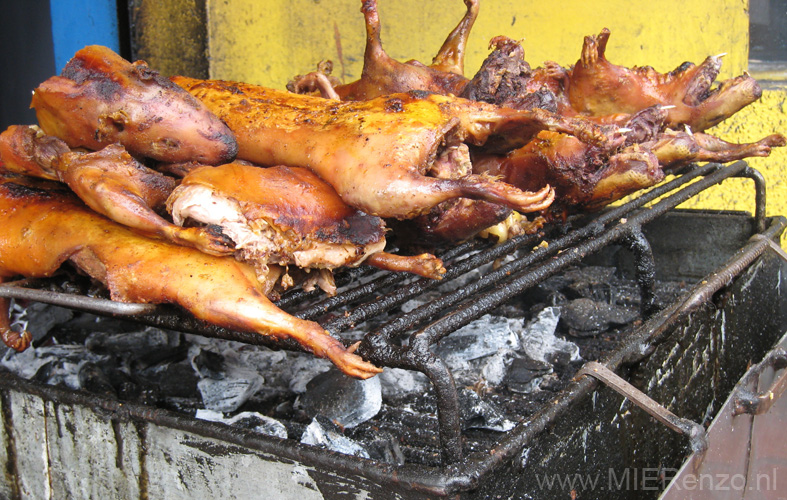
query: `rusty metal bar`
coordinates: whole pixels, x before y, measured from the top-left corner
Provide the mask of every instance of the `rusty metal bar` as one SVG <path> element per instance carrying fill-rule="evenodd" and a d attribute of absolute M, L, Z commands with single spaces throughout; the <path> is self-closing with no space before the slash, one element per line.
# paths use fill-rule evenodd
<path fill-rule="evenodd" d="M 585 376 L 590 376 L 601 381 L 609 387 L 632 402 L 669 428 L 688 437 L 693 451 L 700 452 L 707 449 L 708 442 L 706 432 L 702 426 L 690 420 L 678 417 L 601 363 L 592 361 L 586 363 L 576 374 L 575 381 Z"/>

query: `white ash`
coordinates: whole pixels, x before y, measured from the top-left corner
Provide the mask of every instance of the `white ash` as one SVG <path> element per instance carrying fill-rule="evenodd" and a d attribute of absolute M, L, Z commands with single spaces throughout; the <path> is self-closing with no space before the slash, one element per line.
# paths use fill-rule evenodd
<path fill-rule="evenodd" d="M 539 313 L 535 319 L 526 325 L 521 320 L 512 322 L 521 340 L 522 350 L 526 355 L 532 359 L 551 363 L 556 357 L 565 356 L 571 361 L 581 361 L 579 346 L 572 342 L 563 339 L 555 335 L 560 316 L 560 307 L 554 306 L 545 308 Z"/>
<path fill-rule="evenodd" d="M 386 368 L 382 373 L 373 378 L 380 380 L 382 396 L 387 400 L 396 401 L 415 395 L 422 394 L 428 391 L 431 386 L 431 384 L 427 376 L 420 372 L 396 368 Z"/>
<path fill-rule="evenodd" d="M 28 380 L 38 376 L 46 383 L 50 385 L 63 384 L 72 389 L 76 390 L 81 388 L 79 377 L 80 368 L 87 363 L 97 363 L 108 359 L 104 356 L 91 353 L 84 345 L 54 345 L 36 348 L 29 348 L 21 353 L 8 348 L 0 362 L 0 366 L 20 377 Z"/>
<path fill-rule="evenodd" d="M 325 417 L 321 416 L 316 416 L 306 428 L 303 434 L 300 442 L 304 444 L 316 446 L 328 449 L 333 451 L 365 458 L 370 458 L 368 451 L 361 445 L 357 442 L 347 437 L 342 434 L 340 428 Z"/>
<path fill-rule="evenodd" d="M 335 369 L 331 369 L 327 372 L 317 375 L 307 384 L 305 393 L 301 395 L 296 403 L 296 408 L 301 408 L 310 416 L 323 415 L 344 428 L 351 428 L 369 420 L 378 414 L 382 406 L 381 382 L 376 376 L 365 380 L 355 379 L 347 376 Z"/>
<path fill-rule="evenodd" d="M 289 436 L 286 427 L 279 421 L 256 412 L 241 412 L 231 417 L 227 417 L 221 412 L 204 409 L 200 409 L 196 411 L 195 418 L 202 420 L 222 423 L 232 426 L 242 426 L 259 433 L 285 439 Z"/>
<path fill-rule="evenodd" d="M 225 374 L 223 379 L 202 378 L 197 384 L 205 409 L 224 412 L 233 412 L 239 408 L 262 387 L 265 379 L 256 372 L 248 371 L 242 372 L 236 371 L 230 374 Z"/>

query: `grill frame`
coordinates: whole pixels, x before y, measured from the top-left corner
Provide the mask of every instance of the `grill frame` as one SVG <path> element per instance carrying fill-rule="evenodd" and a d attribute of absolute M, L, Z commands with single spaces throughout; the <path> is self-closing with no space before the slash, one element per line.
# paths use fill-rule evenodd
<path fill-rule="evenodd" d="M 332 471 L 338 475 L 359 476 L 374 483 L 393 485 L 404 494 L 447 495 L 475 490 L 549 426 L 554 425 L 576 402 L 597 390 L 598 384 L 588 377 L 574 382 L 540 412 L 526 420 L 502 438 L 491 452 L 482 456 L 462 454 L 455 389 L 450 371 L 428 349 L 444 336 L 552 274 L 613 243 L 623 243 L 633 250 L 646 305 L 654 267 L 649 245 L 640 228 L 705 189 L 733 176 L 754 179 L 757 203 L 752 224 L 756 234 L 726 264 L 697 285 L 679 301 L 662 311 L 645 310 L 651 318 L 631 334 L 615 352 L 600 361 L 613 370 L 642 361 L 679 325 L 762 256 L 787 225 L 784 218 L 765 219 L 765 189 L 762 177 L 742 161 L 729 166 L 707 165 L 690 169 L 683 176 L 656 188 L 630 202 L 579 222 L 579 228 L 556 238 L 547 248 L 540 248 L 494 272 L 507 278 L 490 286 L 469 287 L 454 296 L 427 305 L 417 316 L 429 322 L 431 309 L 445 310 L 445 303 L 459 304 L 447 327 L 437 321 L 411 334 L 408 350 L 392 347 L 390 339 L 419 323 L 412 317 L 400 316 L 365 337 L 358 351 L 380 365 L 415 369 L 426 374 L 436 387 L 444 464 L 443 468 L 401 467 L 343 455 L 194 419 L 175 413 L 32 384 L 4 373 L 0 380 L 6 408 L 8 391 L 17 391 L 51 401 L 87 406 L 116 420 L 142 421 L 177 429 Z M 157 307 L 152 314 L 147 306 L 134 318 L 142 323 L 214 337 L 300 351 L 295 344 L 273 344 L 253 334 L 231 332 L 193 320 L 171 308 Z M 438 283 L 422 279 L 407 284 L 409 295 L 396 290 L 376 301 L 367 302 L 337 320 L 322 323 L 333 331 L 343 330 L 383 308 L 391 309 Z M 480 259 L 491 261 L 517 249 L 533 246 L 539 237 L 521 237 L 499 246 L 486 248 L 454 267 L 449 265 L 449 279 L 462 273 L 463 266 L 472 269 Z M 300 312 L 310 318 L 341 304 L 347 299 L 329 299 Z M 47 302 L 46 297 L 25 295 L 21 285 L 35 285 L 28 281 L 0 289 L 0 295 L 15 293 L 18 297 Z M 378 290 L 403 277 L 387 274 L 373 282 L 372 290 Z M 472 242 L 452 251 L 446 260 L 483 245 Z M 350 279 L 368 272 L 353 269 Z M 649 208 L 641 209 L 645 204 L 666 195 Z M 463 299 L 471 294 L 475 300 L 469 306 Z M 296 301 L 285 295 L 282 300 L 285 305 Z M 114 311 L 91 311 L 106 314 L 122 314 Z M 368 294 L 368 283 L 358 287 Z"/>

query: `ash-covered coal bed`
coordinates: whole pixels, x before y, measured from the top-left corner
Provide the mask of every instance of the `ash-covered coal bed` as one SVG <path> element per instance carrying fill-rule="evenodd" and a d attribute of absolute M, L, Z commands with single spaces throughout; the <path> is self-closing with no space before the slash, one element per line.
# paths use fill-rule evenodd
<path fill-rule="evenodd" d="M 26 328 L 34 334 L 36 347 L 21 353 L 5 350 L 0 367 L 26 379 L 164 409 L 359 456 L 397 464 L 406 462 L 438 466 L 441 460 L 436 403 L 429 379 L 421 373 L 387 367 L 383 374 L 364 381 L 347 378 L 326 361 L 309 355 L 168 331 L 121 319 L 109 318 L 38 303 L 14 304 L 13 316 L 18 328 Z M 582 266 L 554 276 L 443 339 L 434 349 L 452 371 L 459 393 L 465 451 L 486 451 L 508 430 L 533 413 L 565 387 L 584 362 L 594 360 L 613 349 L 640 320 L 640 293 L 636 281 L 622 278 L 614 267 Z M 341 336 L 358 339 L 395 315 L 450 291 L 440 287 Z M 656 282 L 657 304 L 666 305 L 686 289 L 683 282 Z M 468 281 L 489 270 L 486 266 L 469 273 Z M 454 288 L 462 286 L 461 278 L 447 285 Z"/>

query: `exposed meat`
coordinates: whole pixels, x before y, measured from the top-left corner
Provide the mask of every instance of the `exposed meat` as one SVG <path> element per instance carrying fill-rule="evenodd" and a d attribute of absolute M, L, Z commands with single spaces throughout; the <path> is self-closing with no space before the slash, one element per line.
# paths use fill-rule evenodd
<path fill-rule="evenodd" d="M 166 162 L 197 161 L 204 164 L 216 164 L 232 161 L 237 151 L 237 145 L 230 130 L 193 97 L 140 61 L 130 63 L 106 47 L 90 45 L 76 53 L 63 70 L 60 76 L 54 76 L 42 83 L 34 92 L 31 106 L 35 108 L 39 125 L 48 134 L 62 139 L 72 148 L 83 147 L 96 150 L 112 143 L 120 143 L 133 155 L 147 157 Z"/>
<path fill-rule="evenodd" d="M 386 269 L 412 272 L 432 278 L 440 278 L 445 271 L 440 260 L 429 254 L 412 257 L 385 254 L 385 227 L 381 218 L 365 214 L 346 205 L 333 188 L 307 169 L 281 166 L 262 168 L 237 162 L 216 167 L 203 167 L 189 172 L 166 202 L 175 222 L 181 225 L 187 218 L 203 224 L 215 225 L 234 242 L 237 259 L 253 264 L 260 274 L 267 274 L 269 264 L 331 270 L 341 266 L 356 266 L 365 261 Z"/>
<path fill-rule="evenodd" d="M 193 228 L 183 228 L 173 224 L 159 215 L 165 209 L 166 199 L 175 187 L 176 181 L 139 163 L 119 144 L 112 144 L 97 152 L 89 153 L 71 151 L 65 143 L 53 137 L 44 135 L 37 127 L 21 126 L 12 126 L 0 135 L 0 155 L 7 171 L 60 181 L 68 185 L 89 207 L 117 222 L 149 236 L 154 236 L 179 244 L 192 247 L 213 255 L 227 255 L 234 252 L 230 242 L 216 226 Z"/>
<path fill-rule="evenodd" d="M 467 39 L 478 14 L 480 0 L 464 0 L 467 10 L 465 15 L 456 27 L 449 35 L 429 66 L 414 60 L 403 63 L 391 58 L 383 48 L 380 35 L 381 28 L 377 10 L 377 0 L 362 0 L 361 11 L 364 15 L 366 28 L 366 45 L 364 55 L 364 63 L 360 79 L 351 83 L 334 85 L 323 70 L 296 77 L 288 86 L 289 90 L 300 93 L 319 91 L 323 97 L 347 100 L 366 100 L 385 95 L 413 90 L 421 90 L 435 92 L 441 94 L 459 94 L 467 81 L 463 74 Z"/>
<path fill-rule="evenodd" d="M 489 177 L 470 175 L 457 179 L 440 179 L 425 175 L 443 151 L 463 143 L 481 145 L 495 151 L 507 151 L 526 144 L 539 130 L 550 129 L 575 135 L 589 143 L 611 148 L 624 140 L 615 128 L 601 128 L 586 121 L 566 118 L 541 110 L 513 110 L 453 97 L 419 92 L 390 95 L 367 101 L 342 102 L 284 92 L 244 83 L 198 80 L 175 76 L 173 80 L 201 100 L 234 131 L 239 145 L 238 157 L 262 165 L 289 165 L 309 168 L 334 187 L 345 202 L 370 214 L 391 218 L 411 218 L 448 199 L 463 197 L 491 201 L 524 212 L 544 209 L 551 200 L 551 190 L 545 187 L 536 192 L 524 192 Z"/>
<path fill-rule="evenodd" d="M 696 131 L 702 131 L 717 124 L 742 108 L 760 98 L 761 90 L 756 81 L 747 74 L 725 81 L 715 89 L 711 88 L 721 67 L 721 56 L 711 56 L 699 65 L 685 63 L 669 73 L 658 73 L 651 67 L 638 67 L 628 68 L 610 63 L 604 56 L 610 32 L 607 28 L 598 35 L 585 37 L 581 58 L 570 71 L 567 80 L 566 94 L 573 109 L 580 113 L 595 116 L 610 115 L 618 113 L 634 113 L 654 105 L 666 105 L 675 106 L 669 112 L 666 124 L 673 128 L 683 124 L 689 126 Z"/>
<path fill-rule="evenodd" d="M 69 193 L 36 187 L 27 182 L 5 178 L 0 186 L 0 215 L 5 224 L 0 236 L 0 280 L 7 280 L 15 276 L 38 277 L 51 276 L 66 260 L 107 287 L 113 300 L 124 302 L 169 303 L 180 305 L 198 318 L 222 327 L 256 333 L 277 339 L 291 338 L 317 356 L 330 358 L 345 374 L 365 379 L 382 371 L 354 354 L 315 323 L 296 318 L 280 310 L 268 300 L 253 268 L 230 257 L 211 256 L 193 249 L 145 238 L 91 211 Z M 7 309 L 0 316 L 0 334 L 6 343 L 17 349 L 26 348 L 30 340 L 30 334 L 13 332 L 10 328 Z"/>

